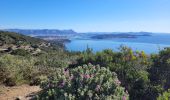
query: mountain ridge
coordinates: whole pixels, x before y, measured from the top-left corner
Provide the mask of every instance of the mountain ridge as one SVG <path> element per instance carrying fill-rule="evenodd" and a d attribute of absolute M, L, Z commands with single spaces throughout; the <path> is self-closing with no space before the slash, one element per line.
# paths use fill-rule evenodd
<path fill-rule="evenodd" d="M 4 29 L 4 31 L 14 32 L 22 34 L 31 36 L 46 35 L 57 35 L 72 34 L 77 34 L 77 32 L 75 32 L 75 31 L 71 29 L 65 30 L 51 29 Z"/>

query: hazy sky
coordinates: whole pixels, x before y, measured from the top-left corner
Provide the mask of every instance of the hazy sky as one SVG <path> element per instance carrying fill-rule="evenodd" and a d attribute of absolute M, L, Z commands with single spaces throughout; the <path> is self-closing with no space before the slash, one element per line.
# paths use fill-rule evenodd
<path fill-rule="evenodd" d="M 0 28 L 13 28 L 36 29 L 72 29 L 79 32 L 108 31 L 138 31 L 161 32 L 170 32 L 170 0 L 0 0 Z"/>

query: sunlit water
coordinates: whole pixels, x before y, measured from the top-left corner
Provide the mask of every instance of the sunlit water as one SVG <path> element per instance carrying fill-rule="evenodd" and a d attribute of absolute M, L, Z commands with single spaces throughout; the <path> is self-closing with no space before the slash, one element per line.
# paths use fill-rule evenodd
<path fill-rule="evenodd" d="M 87 46 L 93 49 L 94 52 L 99 51 L 101 51 L 105 49 L 111 49 L 115 51 L 117 51 L 120 46 L 123 45 L 127 46 L 133 49 L 134 50 L 138 50 L 142 51 L 142 50 L 149 54 L 152 53 L 157 53 L 162 49 L 165 47 L 170 47 L 170 35 L 168 34 L 154 34 L 151 36 L 135 38 L 123 39 L 122 38 L 107 40 L 101 40 L 87 39 L 83 39 L 83 37 L 78 39 L 74 38 L 75 39 L 71 39 L 71 42 L 66 44 L 66 48 L 70 51 L 82 51 L 86 49 L 87 47 Z"/>

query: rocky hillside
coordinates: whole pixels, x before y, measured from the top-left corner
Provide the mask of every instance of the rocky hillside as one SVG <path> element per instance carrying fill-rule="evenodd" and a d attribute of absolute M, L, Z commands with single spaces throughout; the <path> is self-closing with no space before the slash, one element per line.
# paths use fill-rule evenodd
<path fill-rule="evenodd" d="M 54 46 L 51 46 L 52 44 L 44 40 L 37 38 L 32 37 L 19 34 L 12 32 L 4 31 L 0 31 L 0 52 L 3 53 L 1 52 L 5 53 L 4 52 L 10 53 L 17 50 L 22 51 L 24 50 L 33 54 L 35 54 L 41 52 L 41 49 L 50 48 L 54 48 Z"/>

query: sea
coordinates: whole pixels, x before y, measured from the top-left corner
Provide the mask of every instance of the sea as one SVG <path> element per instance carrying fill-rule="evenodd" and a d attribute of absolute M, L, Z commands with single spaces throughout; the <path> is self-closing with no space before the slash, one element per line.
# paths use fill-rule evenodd
<path fill-rule="evenodd" d="M 87 47 L 91 48 L 93 51 L 94 52 L 103 51 L 101 50 L 108 49 L 112 49 L 114 51 L 118 51 L 120 50 L 120 46 L 126 46 L 134 50 L 143 51 L 148 54 L 160 53 L 159 52 L 159 51 L 167 47 L 170 47 L 170 34 L 158 33 L 154 33 L 149 36 L 140 36 L 136 38 L 122 38 L 104 39 L 96 39 L 90 38 L 90 34 L 84 34 L 76 36 L 72 38 L 69 39 L 72 41 L 65 44 L 67 50 L 72 51 L 83 51 L 87 49 Z"/>

